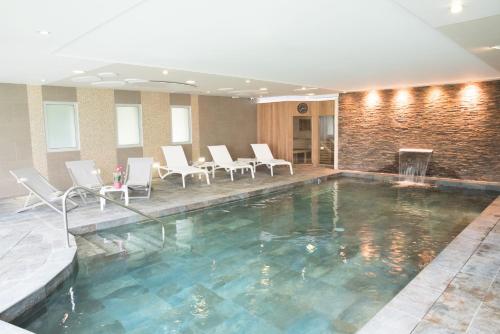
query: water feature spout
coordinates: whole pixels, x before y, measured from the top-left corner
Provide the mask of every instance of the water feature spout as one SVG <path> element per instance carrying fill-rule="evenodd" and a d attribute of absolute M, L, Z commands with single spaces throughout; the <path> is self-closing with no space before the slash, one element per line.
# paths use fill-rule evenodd
<path fill-rule="evenodd" d="M 401 148 L 399 151 L 399 169 L 400 181 L 407 183 L 420 184 L 424 184 L 424 178 L 426 174 L 427 170 L 433 151 L 432 149 Z"/>

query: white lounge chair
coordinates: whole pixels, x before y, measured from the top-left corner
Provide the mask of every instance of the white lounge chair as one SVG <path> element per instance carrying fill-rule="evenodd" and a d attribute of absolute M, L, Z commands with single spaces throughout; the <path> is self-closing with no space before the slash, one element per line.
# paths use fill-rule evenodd
<path fill-rule="evenodd" d="M 62 215 L 62 198 L 64 193 L 50 184 L 47 179 L 42 176 L 36 169 L 30 167 L 19 169 L 9 171 L 15 178 L 19 184 L 20 184 L 30 192 L 22 208 L 16 211 L 19 213 L 45 204 Z M 67 199 L 74 206 L 69 209 L 72 209 L 78 206 L 74 201 Z"/>
<path fill-rule="evenodd" d="M 281 159 L 274 159 L 271 150 L 267 144 L 250 144 L 254 152 L 257 162 L 256 166 L 262 165 L 266 165 L 271 171 L 271 176 L 273 176 L 273 167 L 283 165 L 289 166 L 290 174 L 293 175 L 293 169 L 292 164 L 288 161 Z"/>
<path fill-rule="evenodd" d="M 125 178 L 125 185 L 130 189 L 134 191 L 138 191 L 145 192 L 144 196 L 129 196 L 129 198 L 150 198 L 151 192 L 152 182 L 152 178 L 153 158 L 147 157 L 142 158 L 128 158 L 126 171 Z"/>
<path fill-rule="evenodd" d="M 69 161 L 65 162 L 69 174 L 73 182 L 73 186 L 83 186 L 95 191 L 99 192 L 99 191 L 103 185 L 103 182 L 100 176 L 100 171 L 96 168 L 94 160 L 80 160 L 78 161 Z M 81 198 L 84 203 L 86 202 L 87 193 L 79 190 L 75 190 Z"/>
<path fill-rule="evenodd" d="M 243 175 L 244 170 L 250 170 L 252 178 L 255 178 L 254 173 L 253 166 L 248 163 L 244 162 L 234 161 L 233 160 L 225 145 L 217 145 L 213 146 L 207 146 L 212 156 L 215 165 L 213 169 L 224 169 L 230 173 L 231 181 L 234 181 L 233 172 L 240 169 Z"/>
<path fill-rule="evenodd" d="M 204 174 L 206 178 L 207 184 L 210 185 L 209 175 L 207 171 L 203 169 L 192 166 L 189 166 L 183 148 L 179 145 L 174 146 L 162 146 L 162 149 L 166 163 L 166 166 L 158 166 L 158 173 L 161 179 L 165 179 L 168 175 L 173 174 L 181 174 L 182 180 L 183 188 L 185 188 L 185 177 L 188 175 L 200 174 Z M 163 170 L 166 173 L 162 173 Z"/>

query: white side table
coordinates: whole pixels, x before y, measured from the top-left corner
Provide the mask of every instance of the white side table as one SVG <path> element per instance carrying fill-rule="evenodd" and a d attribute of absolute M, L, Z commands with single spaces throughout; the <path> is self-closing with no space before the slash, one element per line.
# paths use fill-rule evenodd
<path fill-rule="evenodd" d="M 100 190 L 100 194 L 104 196 L 108 193 L 115 192 L 121 192 L 124 196 L 125 201 L 125 205 L 128 206 L 129 204 L 129 199 L 128 188 L 125 184 L 120 188 L 116 188 L 113 186 L 103 186 Z M 100 200 L 100 205 L 101 211 L 103 211 L 106 204 L 106 199 L 101 197 Z"/>
<path fill-rule="evenodd" d="M 237 161 L 243 163 L 247 163 L 253 166 L 254 174 L 256 171 L 257 160 L 254 158 L 238 158 Z"/>
<path fill-rule="evenodd" d="M 193 163 L 193 167 L 195 167 L 203 169 L 212 174 L 212 178 L 216 177 L 215 176 L 215 163 L 213 162 L 208 162 L 204 161 L 206 162 L 197 162 Z M 201 175 L 199 175 L 200 180 L 201 179 Z"/>

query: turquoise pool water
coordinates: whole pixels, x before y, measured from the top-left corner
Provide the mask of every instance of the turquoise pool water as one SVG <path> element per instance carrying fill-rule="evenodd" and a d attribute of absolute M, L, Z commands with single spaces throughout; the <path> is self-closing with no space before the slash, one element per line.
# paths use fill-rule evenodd
<path fill-rule="evenodd" d="M 133 224 L 85 236 L 79 242 L 79 273 L 28 318 L 18 320 L 19 324 L 36 333 L 343 333 L 354 333 L 400 290 L 493 200 L 493 194 L 481 192 L 393 187 L 389 184 L 347 179 L 338 179 L 293 190 L 179 215 L 164 217 L 164 226 L 154 223 Z"/>

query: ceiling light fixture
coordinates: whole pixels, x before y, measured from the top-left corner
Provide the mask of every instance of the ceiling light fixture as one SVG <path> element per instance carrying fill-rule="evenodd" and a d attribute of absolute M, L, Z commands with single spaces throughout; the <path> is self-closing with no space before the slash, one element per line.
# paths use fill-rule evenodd
<path fill-rule="evenodd" d="M 169 71 L 165 69 L 165 70 L 162 71 L 163 76 L 164 75 L 168 75 Z"/>
<path fill-rule="evenodd" d="M 316 94 L 314 93 L 309 93 L 306 95 L 310 96 L 314 96 Z"/>
<path fill-rule="evenodd" d="M 41 79 L 40 81 L 43 83 L 47 82 L 46 81 L 46 79 Z"/>
<path fill-rule="evenodd" d="M 206 90 L 206 94 L 210 94 L 212 92 L 208 90 L 207 92 Z"/>
<path fill-rule="evenodd" d="M 185 82 L 188 84 L 192 85 L 196 84 L 196 81 L 192 80 L 186 80 Z"/>
<path fill-rule="evenodd" d="M 46 35 L 44 36 L 49 35 L 52 33 L 50 31 L 44 30 L 40 30 L 37 32 L 41 35 Z"/>
<path fill-rule="evenodd" d="M 498 45 L 491 46 L 491 49 L 500 50 L 500 44 Z"/>
<path fill-rule="evenodd" d="M 247 79 L 246 78 L 245 83 L 249 84 L 250 82 L 251 84 L 251 80 Z"/>
<path fill-rule="evenodd" d="M 83 74 L 86 72 L 83 70 L 73 70 L 72 72 L 75 74 Z"/>
<path fill-rule="evenodd" d="M 258 89 L 261 91 L 267 91 L 267 88 L 263 87 L 263 88 Z"/>
<path fill-rule="evenodd" d="M 225 88 L 219 88 L 216 90 L 221 91 L 229 91 L 234 89 L 232 88 L 227 87 Z"/>
<path fill-rule="evenodd" d="M 452 1 L 450 8 L 451 13 L 453 14 L 457 14 L 463 11 L 463 6 L 461 1 L 459 0 L 456 0 Z"/>

